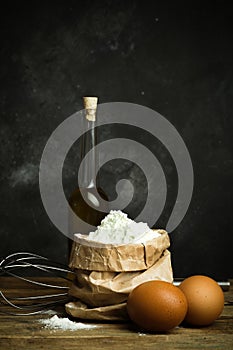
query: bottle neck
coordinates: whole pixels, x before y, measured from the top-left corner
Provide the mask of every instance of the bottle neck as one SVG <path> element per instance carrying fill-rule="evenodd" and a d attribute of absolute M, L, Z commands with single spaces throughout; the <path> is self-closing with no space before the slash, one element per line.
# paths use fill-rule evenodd
<path fill-rule="evenodd" d="M 83 130 L 84 134 L 82 139 L 81 148 L 81 163 L 89 151 L 89 155 L 85 158 L 85 162 L 83 162 L 79 176 L 79 187 L 84 188 L 92 188 L 97 186 L 96 183 L 97 156 L 96 151 L 97 138 L 96 121 L 89 121 L 84 115 L 83 120 Z"/>

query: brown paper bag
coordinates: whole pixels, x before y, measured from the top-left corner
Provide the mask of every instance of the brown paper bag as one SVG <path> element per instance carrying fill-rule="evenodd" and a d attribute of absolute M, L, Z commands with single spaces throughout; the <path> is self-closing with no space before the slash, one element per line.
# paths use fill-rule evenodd
<path fill-rule="evenodd" d="M 124 322 L 129 320 L 128 313 L 127 315 L 126 303 L 112 305 L 95 308 L 90 308 L 85 304 L 79 301 L 75 302 L 71 302 L 66 305 L 66 311 L 71 315 L 78 318 L 83 319 L 93 320 L 108 321 L 124 321 Z"/>
<path fill-rule="evenodd" d="M 170 246 L 169 236 L 165 230 L 157 229 L 159 230 L 153 230 L 161 235 L 144 243 L 130 244 L 106 244 L 88 240 L 86 235 L 76 234 L 74 236 L 75 240 L 72 248 L 70 260 L 70 268 L 77 269 L 103 271 L 135 271 L 147 269 L 155 263 L 161 255 L 164 250 Z"/>
<path fill-rule="evenodd" d="M 66 304 L 66 310 L 71 316 L 85 319 L 106 320 L 127 320 L 126 303 L 129 293 L 138 285 L 149 280 L 162 280 L 172 282 L 173 278 L 170 255 L 170 253 L 167 249 L 170 243 L 168 233 L 163 230 L 156 230 L 162 235 L 154 239 L 143 244 L 116 245 L 91 244 L 90 242 L 79 236 L 73 247 L 71 257 L 70 266 L 76 273 L 76 278 L 71 287 L 69 293 L 75 300 Z"/>

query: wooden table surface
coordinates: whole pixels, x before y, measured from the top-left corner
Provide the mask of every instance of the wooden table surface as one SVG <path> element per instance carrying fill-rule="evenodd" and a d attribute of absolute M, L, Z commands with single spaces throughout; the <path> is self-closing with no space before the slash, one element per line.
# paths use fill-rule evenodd
<path fill-rule="evenodd" d="M 80 329 L 73 331 L 66 331 L 58 329 L 47 329 L 39 322 L 42 318 L 47 319 L 52 317 L 51 313 L 28 316 L 13 316 L 3 313 L 10 309 L 0 304 L 0 348 L 5 350 L 22 349 L 28 350 L 33 349 L 49 349 L 53 350 L 68 349 L 72 350 L 77 349 L 110 349 L 114 350 L 135 349 L 161 349 L 165 350 L 170 349 L 233 349 L 233 289 L 231 280 L 231 287 L 229 291 L 224 292 L 225 298 L 225 306 L 221 317 L 217 320 L 211 326 L 199 328 L 190 328 L 178 327 L 168 332 L 160 334 L 154 334 L 142 333 L 131 323 L 93 323 L 98 327 L 90 329 Z M 24 285 L 12 278 L 8 277 L 0 277 L 0 290 L 4 292 L 9 292 L 21 296 L 25 295 L 26 290 Z M 63 307 L 61 306 L 53 309 L 59 317 L 67 317 Z M 31 294 L 36 293 L 39 291 L 30 289 Z M 82 320 L 78 320 L 79 322 L 88 323 Z"/>

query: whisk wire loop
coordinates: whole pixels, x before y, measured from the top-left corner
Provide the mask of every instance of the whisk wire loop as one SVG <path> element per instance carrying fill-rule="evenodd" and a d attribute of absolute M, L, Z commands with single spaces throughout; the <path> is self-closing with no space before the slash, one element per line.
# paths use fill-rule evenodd
<path fill-rule="evenodd" d="M 28 284 L 35 285 L 39 287 L 57 290 L 56 293 L 32 295 L 22 297 L 8 296 L 0 289 L 0 296 L 2 299 L 1 304 L 7 305 L 14 309 L 16 312 L 6 311 L 2 312 L 13 315 L 32 315 L 40 313 L 49 308 L 59 304 L 62 305 L 70 299 L 68 292 L 69 288 L 68 283 L 64 285 L 48 283 L 40 281 L 35 278 L 30 278 L 27 276 L 22 276 L 22 273 L 31 269 L 37 271 L 37 276 L 39 271 L 41 271 L 49 276 L 57 277 L 67 282 L 72 281 L 72 277 L 74 276 L 74 272 L 69 269 L 69 267 L 63 264 L 55 262 L 47 258 L 34 253 L 22 252 L 18 252 L 9 255 L 0 261 L 0 275 L 8 275 L 24 282 Z M 22 310 L 28 311 L 25 314 L 17 311 Z M 65 290 L 65 293 L 58 292 L 58 290 Z M 17 302 L 23 303 L 23 305 L 18 305 Z"/>

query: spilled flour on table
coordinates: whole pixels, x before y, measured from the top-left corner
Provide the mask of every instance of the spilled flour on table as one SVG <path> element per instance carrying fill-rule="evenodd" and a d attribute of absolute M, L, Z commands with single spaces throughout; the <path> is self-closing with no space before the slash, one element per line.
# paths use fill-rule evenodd
<path fill-rule="evenodd" d="M 87 324 L 79 322 L 74 322 L 70 320 L 67 318 L 60 318 L 56 315 L 55 315 L 49 319 L 41 319 L 39 322 L 43 324 L 45 327 L 46 328 L 53 329 L 70 330 L 72 331 L 82 329 L 92 329 L 98 327 L 97 325 Z"/>

